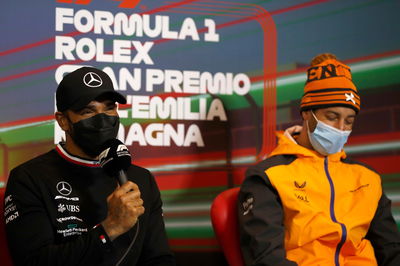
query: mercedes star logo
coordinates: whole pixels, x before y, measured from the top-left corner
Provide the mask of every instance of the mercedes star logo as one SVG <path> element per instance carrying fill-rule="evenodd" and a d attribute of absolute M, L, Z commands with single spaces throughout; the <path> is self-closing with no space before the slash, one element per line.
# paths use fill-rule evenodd
<path fill-rule="evenodd" d="M 70 195 L 72 191 L 72 188 L 70 184 L 64 181 L 59 182 L 56 186 L 57 190 L 61 195 L 66 196 Z"/>
<path fill-rule="evenodd" d="M 83 80 L 84 84 L 88 86 L 89 87 L 97 87 L 101 86 L 103 82 L 99 75 L 93 72 L 89 72 L 84 76 Z"/>

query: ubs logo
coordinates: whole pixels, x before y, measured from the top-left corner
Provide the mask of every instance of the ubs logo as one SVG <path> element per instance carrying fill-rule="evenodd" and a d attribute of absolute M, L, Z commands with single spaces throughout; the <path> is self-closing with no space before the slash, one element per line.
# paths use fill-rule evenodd
<path fill-rule="evenodd" d="M 102 85 L 103 83 L 103 82 L 99 75 L 93 72 L 89 72 L 83 77 L 83 81 L 86 86 L 91 87 L 98 87 Z"/>
<path fill-rule="evenodd" d="M 60 204 L 58 206 L 58 211 L 62 213 L 67 210 L 70 212 L 80 212 L 80 206 L 78 205 L 61 204 Z"/>
<path fill-rule="evenodd" d="M 64 196 L 67 196 L 71 194 L 72 190 L 72 188 L 70 184 L 64 181 L 60 181 L 62 182 L 57 183 L 56 188 L 59 193 Z"/>

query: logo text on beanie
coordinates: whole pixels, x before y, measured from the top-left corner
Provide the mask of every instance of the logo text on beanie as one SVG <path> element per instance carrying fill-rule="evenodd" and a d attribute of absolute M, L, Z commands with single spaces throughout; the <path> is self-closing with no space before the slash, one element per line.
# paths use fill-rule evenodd
<path fill-rule="evenodd" d="M 347 78 L 351 81 L 351 72 L 349 68 L 344 66 L 340 64 L 336 65 L 332 64 L 329 64 L 325 65 L 321 65 L 309 68 L 307 72 L 307 83 L 309 82 L 335 77 L 343 77 Z"/>

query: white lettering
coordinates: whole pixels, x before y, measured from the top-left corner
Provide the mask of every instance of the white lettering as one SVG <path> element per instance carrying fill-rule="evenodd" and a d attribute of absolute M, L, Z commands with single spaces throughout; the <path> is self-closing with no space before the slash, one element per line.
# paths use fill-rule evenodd
<path fill-rule="evenodd" d="M 159 15 L 151 16 L 147 14 L 140 15 L 136 14 L 127 14 L 120 12 L 114 15 L 113 12 L 97 10 L 93 12 L 83 9 L 74 12 L 73 8 L 56 8 L 56 31 L 64 31 L 64 26 L 68 24 L 73 26 L 76 30 L 83 33 L 87 33 L 91 31 L 95 34 L 115 35 L 119 35 L 156 38 L 173 39 L 177 39 L 184 40 L 190 38 L 195 41 L 201 40 L 200 39 L 195 20 L 189 17 L 184 19 L 181 23 L 176 24 L 181 26 L 173 30 L 170 27 L 170 20 L 169 16 L 165 16 Z M 204 40 L 210 42 L 219 42 L 219 34 L 216 33 L 216 24 L 214 20 L 210 19 L 203 20 L 207 30 L 204 36 Z"/>
<path fill-rule="evenodd" d="M 133 123 L 127 135 L 125 145 L 131 145 L 136 142 L 140 146 L 171 146 L 173 143 L 177 146 L 182 146 L 187 147 L 193 144 L 199 147 L 204 147 L 204 142 L 200 130 L 198 126 L 194 124 L 189 125 L 186 131 L 185 124 L 177 124 L 176 128 L 170 124 L 155 123 L 147 125 L 144 129 L 139 123 Z"/>
<path fill-rule="evenodd" d="M 207 98 L 171 97 L 167 97 L 164 99 L 158 96 L 154 96 L 150 98 L 150 96 L 132 96 L 131 100 L 132 104 L 131 107 L 132 109 L 131 114 L 133 119 L 162 119 L 185 120 L 213 120 L 218 117 L 220 121 L 226 121 L 227 119 L 223 104 L 221 100 L 217 98 L 212 99 L 207 110 Z"/>

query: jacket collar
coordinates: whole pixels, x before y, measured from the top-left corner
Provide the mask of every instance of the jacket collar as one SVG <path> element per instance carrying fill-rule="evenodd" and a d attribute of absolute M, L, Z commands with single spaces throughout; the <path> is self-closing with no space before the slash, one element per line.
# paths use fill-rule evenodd
<path fill-rule="evenodd" d="M 101 167 L 99 161 L 95 160 L 91 160 L 85 159 L 72 155 L 66 151 L 61 143 L 59 143 L 56 147 L 55 149 L 60 156 L 67 161 L 71 163 L 83 166 L 90 167 L 95 167 L 93 168 Z"/>
<path fill-rule="evenodd" d="M 311 157 L 317 159 L 323 159 L 327 156 L 329 161 L 338 161 L 347 157 L 343 149 L 340 152 L 326 156 L 321 155 L 317 151 L 306 148 L 298 144 L 295 139 L 295 134 L 302 130 L 302 126 L 293 126 L 293 127 L 286 129 L 285 132 L 280 131 L 276 133 L 278 140 L 278 145 L 271 153 L 268 157 L 276 155 L 295 155 L 299 157 Z"/>

